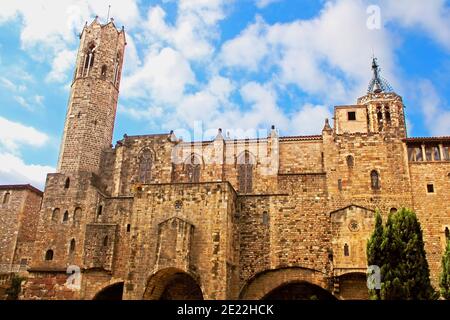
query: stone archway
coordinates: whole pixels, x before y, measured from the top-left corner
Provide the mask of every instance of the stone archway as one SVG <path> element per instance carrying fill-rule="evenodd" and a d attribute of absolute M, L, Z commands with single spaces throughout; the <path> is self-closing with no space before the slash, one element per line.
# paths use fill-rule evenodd
<path fill-rule="evenodd" d="M 149 279 L 143 298 L 145 300 L 203 300 L 203 294 L 200 286 L 195 278 L 191 275 L 181 270 L 174 268 L 169 268 L 157 272 Z"/>
<path fill-rule="evenodd" d="M 264 271 L 256 275 L 248 281 L 241 291 L 239 298 L 243 300 L 258 300 L 265 299 L 282 298 L 279 296 L 287 296 L 289 292 L 294 296 L 301 296 L 300 293 L 302 288 L 308 292 L 312 292 L 314 293 L 306 298 L 308 299 L 315 295 L 319 297 L 331 295 L 329 288 L 329 284 L 327 275 L 321 272 L 311 269 L 296 267 L 284 268 Z"/>
<path fill-rule="evenodd" d="M 270 300 L 274 301 L 283 300 L 337 300 L 329 291 L 325 290 L 319 286 L 306 282 L 290 282 L 282 285 L 276 288 L 263 297 L 262 300 Z"/>
<path fill-rule="evenodd" d="M 351 273 L 344 274 L 338 277 L 339 288 L 339 292 L 337 295 L 340 299 L 347 300 L 369 300 L 369 294 L 367 284 L 367 276 L 365 273 L 355 272 Z"/>
<path fill-rule="evenodd" d="M 124 282 L 120 282 L 106 287 L 99 292 L 94 296 L 93 300 L 112 300 L 114 301 L 123 300 Z"/>

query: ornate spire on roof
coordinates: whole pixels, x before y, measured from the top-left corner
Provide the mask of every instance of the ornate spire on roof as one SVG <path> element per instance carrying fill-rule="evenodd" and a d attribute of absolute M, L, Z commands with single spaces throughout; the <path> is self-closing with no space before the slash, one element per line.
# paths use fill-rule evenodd
<path fill-rule="evenodd" d="M 381 70 L 377 62 L 377 58 L 374 57 L 372 63 L 373 78 L 372 79 L 369 84 L 368 91 L 369 95 L 371 93 L 379 93 L 386 92 L 384 93 L 393 92 L 393 89 L 386 79 L 380 76 Z"/>

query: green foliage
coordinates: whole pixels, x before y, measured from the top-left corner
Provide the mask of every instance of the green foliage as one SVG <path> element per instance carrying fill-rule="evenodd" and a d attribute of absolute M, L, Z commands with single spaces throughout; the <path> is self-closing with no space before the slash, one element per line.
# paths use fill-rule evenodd
<path fill-rule="evenodd" d="M 18 300 L 21 291 L 21 287 L 22 283 L 25 279 L 25 278 L 15 275 L 12 280 L 11 282 L 11 286 L 6 290 L 7 298 L 7 300 Z"/>
<path fill-rule="evenodd" d="M 384 230 L 382 222 L 382 218 L 380 212 L 377 211 L 376 216 L 375 229 L 372 237 L 368 240 L 367 249 L 368 265 L 371 266 L 375 265 L 376 266 L 381 266 L 384 264 L 382 250 L 381 252 L 381 247 L 383 240 L 383 236 Z M 380 300 L 380 294 L 379 290 L 369 290 L 370 299 L 375 300 Z"/>
<path fill-rule="evenodd" d="M 447 242 L 446 250 L 442 259 L 442 273 L 440 279 L 440 284 L 442 297 L 448 300 L 450 300 L 450 242 L 448 239 Z"/>
<path fill-rule="evenodd" d="M 385 227 L 383 228 L 381 220 L 381 215 L 377 214 L 375 230 L 367 245 L 367 256 L 369 265 L 378 265 L 381 269 L 382 283 L 380 292 L 370 292 L 372 299 L 393 300 L 425 300 L 436 299 L 438 295 L 431 285 L 429 269 L 425 251 L 422 230 L 419 222 L 415 213 L 406 209 L 401 209 L 399 212 L 390 214 Z"/>

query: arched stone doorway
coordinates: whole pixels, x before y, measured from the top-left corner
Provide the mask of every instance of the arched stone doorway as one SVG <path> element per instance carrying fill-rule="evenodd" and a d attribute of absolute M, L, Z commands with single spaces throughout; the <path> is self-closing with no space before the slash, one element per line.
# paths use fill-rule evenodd
<path fill-rule="evenodd" d="M 276 288 L 263 297 L 262 300 L 270 300 L 274 301 L 283 300 L 336 300 L 336 298 L 328 291 L 316 285 L 306 282 L 290 282 L 282 285 Z"/>
<path fill-rule="evenodd" d="M 143 298 L 146 300 L 203 300 L 203 295 L 199 284 L 193 276 L 181 270 L 172 268 L 168 269 L 165 269 L 158 272 L 151 277 L 147 285 Z"/>
<path fill-rule="evenodd" d="M 257 274 L 250 279 L 242 289 L 239 298 L 243 300 L 256 300 L 267 299 L 271 300 L 298 299 L 332 298 L 330 291 L 328 278 L 326 274 L 312 269 L 297 267 L 283 268 L 265 271 Z"/>
<path fill-rule="evenodd" d="M 115 301 L 122 300 L 123 298 L 124 283 L 120 282 L 109 286 L 103 289 L 98 293 L 97 293 L 93 299 L 94 300 L 106 300 Z"/>
<path fill-rule="evenodd" d="M 367 275 L 364 273 L 355 272 L 353 273 L 349 273 L 342 275 L 338 277 L 339 288 L 339 292 L 337 295 L 340 299 L 347 300 L 369 300 L 369 294 L 367 284 Z"/>

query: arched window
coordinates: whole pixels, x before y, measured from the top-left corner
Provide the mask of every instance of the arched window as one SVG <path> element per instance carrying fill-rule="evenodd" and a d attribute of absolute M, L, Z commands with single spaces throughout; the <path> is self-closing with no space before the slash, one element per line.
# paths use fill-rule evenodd
<path fill-rule="evenodd" d="M 48 250 L 45 255 L 45 260 L 48 261 L 52 261 L 54 256 L 54 254 L 53 250 Z"/>
<path fill-rule="evenodd" d="M 105 65 L 103 65 L 101 71 L 101 77 L 102 79 L 106 79 L 107 71 L 107 66 Z"/>
<path fill-rule="evenodd" d="M 105 236 L 103 240 L 103 246 L 108 246 L 108 240 L 109 242 L 108 236 Z"/>
<path fill-rule="evenodd" d="M 120 66 L 120 62 L 121 58 L 120 53 L 118 53 L 116 59 L 114 67 L 114 77 L 113 82 L 116 87 L 119 81 Z"/>
<path fill-rule="evenodd" d="M 380 188 L 380 182 L 379 173 L 375 170 L 374 169 L 371 173 L 370 178 L 371 176 L 371 188 L 374 190 L 379 190 Z"/>
<path fill-rule="evenodd" d="M 269 224 L 269 215 L 267 211 L 264 211 L 263 214 L 263 224 L 264 226 L 268 226 Z"/>
<path fill-rule="evenodd" d="M 344 245 L 344 256 L 347 257 L 350 255 L 349 251 L 349 247 L 347 243 Z"/>
<path fill-rule="evenodd" d="M 377 119 L 378 127 L 379 131 L 381 131 L 383 127 L 383 115 L 381 106 L 378 106 L 377 109 Z"/>
<path fill-rule="evenodd" d="M 72 239 L 70 242 L 69 250 L 69 254 L 73 254 L 75 251 L 76 247 L 76 243 L 75 239 Z"/>
<path fill-rule="evenodd" d="M 8 204 L 10 200 L 10 193 L 8 192 L 7 191 L 4 195 L 3 200 L 3 204 Z"/>
<path fill-rule="evenodd" d="M 60 209 L 59 208 L 55 208 L 52 213 L 52 221 L 57 221 L 60 213 Z"/>
<path fill-rule="evenodd" d="M 354 166 L 354 157 L 352 155 L 348 155 L 346 159 L 347 163 L 347 165 L 349 168 L 353 168 Z"/>
<path fill-rule="evenodd" d="M 251 193 L 253 188 L 253 162 L 251 156 L 249 152 L 244 152 L 238 159 L 238 173 L 239 191 L 242 193 Z"/>
<path fill-rule="evenodd" d="M 65 186 L 64 187 L 65 189 L 69 189 L 70 187 L 70 178 L 67 178 L 65 182 Z"/>
<path fill-rule="evenodd" d="M 74 223 L 77 223 L 81 221 L 82 209 L 78 207 L 77 207 L 74 212 L 73 219 Z"/>
<path fill-rule="evenodd" d="M 141 153 L 139 157 L 139 182 L 145 184 L 151 183 L 150 182 L 152 177 L 152 173 L 153 159 L 152 152 L 148 149 L 144 149 Z"/>
<path fill-rule="evenodd" d="M 186 160 L 185 165 L 185 173 L 189 182 L 192 183 L 196 183 L 200 182 L 201 166 L 201 160 L 194 154 L 193 154 Z"/>
<path fill-rule="evenodd" d="M 393 214 L 397 213 L 398 209 L 397 211 L 397 208 L 391 208 L 390 211 L 391 214 Z"/>
<path fill-rule="evenodd" d="M 69 219 L 69 212 L 67 211 L 65 211 L 63 217 L 63 222 L 67 222 Z"/>
<path fill-rule="evenodd" d="M 94 44 L 90 44 L 89 48 L 85 54 L 85 56 L 82 73 L 82 77 L 90 76 L 89 75 L 90 71 L 92 68 L 94 64 L 95 58 L 95 49 L 96 49 Z"/>
<path fill-rule="evenodd" d="M 389 107 L 386 107 L 385 110 L 385 119 L 387 124 L 390 124 L 391 122 L 391 115 Z"/>
<path fill-rule="evenodd" d="M 103 207 L 104 206 L 100 205 L 97 210 L 97 216 L 100 217 L 102 215 L 103 211 Z"/>

